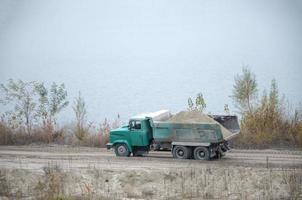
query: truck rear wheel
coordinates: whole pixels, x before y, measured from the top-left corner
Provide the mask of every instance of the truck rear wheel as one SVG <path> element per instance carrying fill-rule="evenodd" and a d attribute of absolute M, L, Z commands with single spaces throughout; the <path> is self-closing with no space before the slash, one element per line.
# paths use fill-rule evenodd
<path fill-rule="evenodd" d="M 210 153 L 208 148 L 200 146 L 201 147 L 196 147 L 194 150 L 194 159 L 197 160 L 209 160 L 210 158 Z"/>
<path fill-rule="evenodd" d="M 116 144 L 114 149 L 115 151 L 116 156 L 127 157 L 131 154 L 130 153 L 126 144 Z"/>
<path fill-rule="evenodd" d="M 174 146 L 173 150 L 172 151 L 172 152 L 174 158 L 182 159 L 186 159 L 190 158 L 191 154 L 191 149 L 185 146 Z"/>

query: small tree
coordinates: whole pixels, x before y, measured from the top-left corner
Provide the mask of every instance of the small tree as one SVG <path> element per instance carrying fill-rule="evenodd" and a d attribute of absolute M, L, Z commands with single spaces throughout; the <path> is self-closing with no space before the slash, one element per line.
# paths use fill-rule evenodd
<path fill-rule="evenodd" d="M 80 91 L 79 94 L 78 98 L 75 99 L 73 109 L 74 112 L 76 117 L 76 130 L 75 134 L 76 136 L 79 140 L 83 140 L 85 138 L 87 130 L 86 132 L 85 127 L 87 111 L 86 106 L 84 99 L 81 96 L 81 95 Z"/>
<path fill-rule="evenodd" d="M 100 125 L 99 133 L 100 141 L 100 145 L 103 146 L 108 142 L 109 138 L 110 129 L 111 129 L 109 121 L 108 121 L 106 117 L 103 122 Z"/>
<path fill-rule="evenodd" d="M 193 102 L 191 97 L 188 98 L 188 110 L 191 111 L 196 111 L 203 112 L 206 107 L 206 104 L 204 99 L 202 93 L 198 93 L 195 99 L 195 105 L 194 102 Z"/>
<path fill-rule="evenodd" d="M 194 104 L 190 96 L 188 99 L 188 109 L 189 111 L 193 111 L 194 109 Z"/>
<path fill-rule="evenodd" d="M 46 87 L 45 88 L 44 83 L 37 83 L 35 86 L 35 90 L 36 90 L 39 97 L 38 102 L 39 100 L 39 105 L 37 110 L 37 114 L 40 118 L 41 117 L 44 128 L 45 127 L 48 121 L 48 115 L 49 117 L 48 108 L 49 101 L 48 98 L 48 91 Z"/>
<path fill-rule="evenodd" d="M 52 120 L 55 122 L 55 116 L 63 109 L 68 106 L 69 102 L 69 101 L 66 100 L 67 96 L 67 92 L 65 89 L 65 85 L 63 84 L 58 85 L 55 83 L 54 82 L 51 86 L 50 92 L 49 103 L 49 111 L 51 119 Z"/>
<path fill-rule="evenodd" d="M 271 82 L 271 88 L 269 96 L 269 105 L 271 112 L 276 111 L 279 109 L 279 96 L 278 87 L 275 79 L 274 78 Z"/>
<path fill-rule="evenodd" d="M 35 84 L 35 89 L 39 96 L 39 106 L 37 112 L 38 116 L 42 119 L 43 123 L 44 126 L 48 125 L 53 126 L 56 120 L 55 119 L 56 115 L 63 109 L 68 106 L 69 102 L 67 99 L 67 92 L 64 84 L 57 85 L 56 83 L 53 83 L 49 91 L 48 90 L 44 85 L 44 83 L 39 83 Z"/>
<path fill-rule="evenodd" d="M 12 80 L 14 79 L 9 79 L 8 83 L 5 85 L 6 84 L 1 84 L 0 86 L 0 90 L 2 94 L 2 97 L 0 101 L 3 105 L 11 104 L 12 107 L 13 105 L 13 109 L 7 112 L 7 116 L 9 116 L 9 121 L 15 121 L 17 120 L 19 124 L 24 124 L 26 128 L 26 130 L 29 135 L 31 134 L 31 130 L 32 128 L 36 104 L 34 101 L 35 91 L 34 86 L 34 82 L 24 82 L 20 80 L 16 81 Z"/>
<path fill-rule="evenodd" d="M 195 104 L 196 110 L 201 111 L 199 112 L 203 112 L 206 107 L 206 104 L 204 99 L 202 93 L 198 93 L 196 98 L 195 100 Z"/>
<path fill-rule="evenodd" d="M 225 104 L 224 107 L 224 112 L 228 115 L 230 115 L 230 112 L 228 104 Z"/>
<path fill-rule="evenodd" d="M 241 112 L 243 113 L 247 112 L 251 113 L 252 111 L 252 102 L 255 98 L 257 93 L 257 84 L 255 76 L 250 70 L 245 67 L 243 67 L 241 75 L 236 75 L 235 78 L 235 83 L 233 87 L 233 95 L 231 96 L 235 102 L 235 106 L 240 109 Z"/>

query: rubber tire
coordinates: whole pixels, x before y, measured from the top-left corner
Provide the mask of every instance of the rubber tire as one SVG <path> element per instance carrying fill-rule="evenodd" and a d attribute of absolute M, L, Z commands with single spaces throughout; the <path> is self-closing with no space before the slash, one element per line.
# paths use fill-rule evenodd
<path fill-rule="evenodd" d="M 195 161 L 196 160 L 209 160 L 210 158 L 210 153 L 208 148 L 206 147 L 198 146 L 200 147 L 197 147 L 195 148 L 193 153 Z M 201 156 L 201 152 L 205 153 L 204 154 L 204 156 Z"/>
<path fill-rule="evenodd" d="M 128 148 L 126 144 L 116 144 L 114 148 L 116 156 L 122 157 L 126 157 L 130 156 L 130 150 L 129 152 Z"/>
<path fill-rule="evenodd" d="M 181 159 L 189 159 L 191 156 L 191 149 L 189 147 L 183 146 L 174 146 L 172 152 L 174 158 Z M 183 153 L 181 156 L 180 153 L 183 152 Z"/>

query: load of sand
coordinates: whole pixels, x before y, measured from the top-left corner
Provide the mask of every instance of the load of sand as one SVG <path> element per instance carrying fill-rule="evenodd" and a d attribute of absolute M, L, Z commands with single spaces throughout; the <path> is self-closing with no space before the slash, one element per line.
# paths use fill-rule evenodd
<path fill-rule="evenodd" d="M 212 118 L 207 115 L 197 111 L 181 111 L 170 118 L 167 122 L 176 123 L 205 123 L 218 124 L 221 128 L 222 133 L 225 140 L 232 138 L 234 135 L 234 134 Z"/>

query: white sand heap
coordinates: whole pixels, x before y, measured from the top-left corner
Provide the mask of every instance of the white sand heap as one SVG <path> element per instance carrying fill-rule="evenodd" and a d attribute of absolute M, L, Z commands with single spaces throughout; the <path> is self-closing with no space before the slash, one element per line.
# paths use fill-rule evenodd
<path fill-rule="evenodd" d="M 139 119 L 152 118 L 154 122 L 155 121 L 164 121 L 170 119 L 172 116 L 171 112 L 168 110 L 158 110 L 160 111 L 153 112 L 143 113 L 136 115 L 130 118 L 133 119 Z"/>

